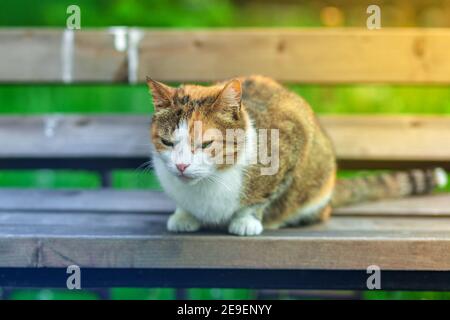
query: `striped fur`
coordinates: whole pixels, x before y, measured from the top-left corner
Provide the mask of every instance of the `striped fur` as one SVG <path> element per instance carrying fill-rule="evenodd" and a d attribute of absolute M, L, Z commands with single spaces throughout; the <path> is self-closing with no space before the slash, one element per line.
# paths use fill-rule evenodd
<path fill-rule="evenodd" d="M 338 207 L 362 202 L 373 201 L 389 198 L 398 198 L 416 195 L 429 194 L 437 187 L 443 186 L 447 183 L 445 171 L 439 167 L 432 169 L 417 169 L 406 171 L 400 171 L 371 175 L 355 178 L 338 180 L 335 187 L 333 198 L 331 203 L 333 207 Z"/>

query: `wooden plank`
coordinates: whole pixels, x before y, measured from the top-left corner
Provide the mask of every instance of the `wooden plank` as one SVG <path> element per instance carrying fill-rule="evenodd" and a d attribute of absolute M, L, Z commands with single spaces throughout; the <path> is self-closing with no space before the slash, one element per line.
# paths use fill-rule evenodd
<path fill-rule="evenodd" d="M 127 80 L 126 68 L 127 57 L 126 52 L 116 50 L 114 34 L 107 30 L 90 30 L 86 32 L 77 31 L 73 33 L 73 40 L 69 40 L 71 31 L 65 31 L 61 29 L 48 29 L 14 28 L 0 30 L 0 41 L 2 49 L 0 55 L 0 82 L 115 82 Z M 73 46 L 72 51 L 69 46 Z"/>
<path fill-rule="evenodd" d="M 386 270 L 450 270 L 450 217 L 428 219 L 416 218 L 336 217 L 326 224 L 298 229 L 286 229 L 275 231 L 266 231 L 262 236 L 245 238 L 228 235 L 220 232 L 203 232 L 191 235 L 172 235 L 165 231 L 166 216 L 147 214 L 111 214 L 82 212 L 66 213 L 42 213 L 18 212 L 10 213 L 6 211 L 0 214 L 0 252 L 5 253 L 0 255 L 0 267 L 66 267 L 72 264 L 87 268 L 153 268 L 252 269 L 364 270 L 370 265 L 375 264 Z"/>
<path fill-rule="evenodd" d="M 175 207 L 174 203 L 161 191 L 143 190 L 135 190 L 131 191 L 127 190 L 98 189 L 90 190 L 75 189 L 71 190 L 48 190 L 26 189 L 0 189 L 0 211 L 22 211 L 47 212 L 63 212 L 80 211 L 118 213 L 169 213 L 174 211 Z"/>
<path fill-rule="evenodd" d="M 40 167 L 40 162 L 29 159 L 43 160 L 60 159 L 72 164 L 75 169 L 84 158 L 99 159 L 101 165 L 106 167 L 109 160 L 137 159 L 129 162 L 133 169 L 150 157 L 149 130 L 150 115 L 135 116 L 113 115 L 106 116 L 60 115 L 45 115 L 36 117 L 4 116 L 0 117 L 0 160 L 4 160 L 7 167 L 14 168 L 15 163 L 20 169 L 24 161 L 30 166 Z M 450 169 L 450 148 L 445 147 L 450 139 L 450 116 L 355 116 L 320 116 L 320 120 L 334 142 L 341 169 L 358 167 L 367 168 L 382 167 L 386 168 L 395 167 L 440 165 Z M 126 163 L 120 166 L 127 167 Z"/>
<path fill-rule="evenodd" d="M 282 81 L 309 83 L 355 83 L 360 82 L 381 83 L 433 83 L 450 84 L 450 61 L 447 54 L 450 49 L 450 29 L 385 29 L 374 31 L 363 29 L 281 29 L 272 29 L 215 29 L 179 30 L 141 29 L 142 38 L 135 49 L 138 54 L 137 68 L 132 75 L 143 81 L 147 75 L 162 81 L 214 81 L 236 76 L 256 73 L 270 76 Z M 47 29 L 10 29 L 0 31 L 0 41 L 3 49 L 0 56 L 1 82 L 61 82 L 63 78 L 63 31 Z M 102 82 L 123 81 L 127 79 L 127 52 L 117 50 L 114 37 L 110 30 L 83 30 L 74 33 L 72 81 Z"/>
<path fill-rule="evenodd" d="M 4 148 L 0 152 L 0 158 L 8 158 L 52 158 L 113 157 L 121 158 L 135 156 L 148 157 L 150 153 L 150 136 L 149 129 L 151 114 L 147 116 L 125 116 L 121 115 L 109 116 L 88 116 L 78 115 L 70 116 L 52 115 L 35 117 L 13 116 L 0 117 L 0 145 Z"/>
<path fill-rule="evenodd" d="M 69 190 L 1 189 L 0 194 L 0 211 L 17 212 L 25 211 L 40 212 L 76 212 L 83 211 L 103 213 L 143 213 L 166 214 L 173 212 L 175 208 L 174 204 L 163 192 L 147 190 Z M 349 207 L 334 209 L 333 216 L 378 216 L 397 217 L 407 216 L 428 217 L 433 216 L 450 217 L 450 194 L 437 194 L 436 195 L 379 201 L 370 203 L 355 205 Z"/>
<path fill-rule="evenodd" d="M 268 75 L 282 81 L 316 83 L 344 83 L 367 82 L 412 83 L 448 83 L 450 79 L 450 63 L 447 53 L 450 48 L 450 31 L 445 29 L 385 29 L 375 32 L 364 29 L 290 29 L 238 30 L 159 31 L 147 32 L 141 43 L 140 69 L 139 73 L 142 80 L 147 74 L 155 79 L 170 81 L 208 81 L 255 73 Z"/>
<path fill-rule="evenodd" d="M 17 233 L 23 236 L 71 236 L 114 237 L 118 239 L 128 236 L 144 237 L 149 236 L 159 236 L 167 234 L 165 224 L 168 217 L 166 214 L 148 213 L 130 213 L 126 211 L 118 212 L 94 212 L 89 210 L 60 212 L 44 211 L 38 212 L 1 210 L 0 215 L 0 237 L 9 234 L 13 235 Z M 264 236 L 275 236 L 291 238 L 302 237 L 339 237 L 346 236 L 389 237 L 393 238 L 435 233 L 436 237 L 450 231 L 450 220 L 449 216 L 435 217 L 412 217 L 393 216 L 389 217 L 373 216 L 337 216 L 322 224 L 316 224 L 311 226 L 298 228 L 286 228 L 278 230 L 268 230 L 264 231 Z M 216 235 L 227 237 L 227 233 L 221 229 L 217 231 L 206 231 L 198 234 L 204 236 Z"/>
<path fill-rule="evenodd" d="M 352 216 L 357 215 L 386 216 L 450 216 L 450 195 L 446 193 L 429 196 L 417 196 L 400 199 L 392 199 L 354 205 L 348 207 L 338 208 L 333 211 L 333 215 Z"/>
<path fill-rule="evenodd" d="M 62 37 L 61 32 L 46 30 L 16 30 L 12 29 L 8 30 L 2 29 L 0 32 L 1 53 L 0 58 L 0 77 L 1 81 L 9 81 L 13 82 L 26 81 L 62 81 L 61 54 L 61 45 Z"/>
<path fill-rule="evenodd" d="M 450 139 L 450 117 L 444 116 L 361 116 L 353 115 L 351 116 L 335 116 L 321 117 L 320 121 L 324 126 L 335 144 L 338 157 L 347 160 L 358 160 L 363 159 L 367 161 L 392 160 L 413 160 L 418 161 L 425 160 L 450 161 L 450 148 L 446 147 Z"/>

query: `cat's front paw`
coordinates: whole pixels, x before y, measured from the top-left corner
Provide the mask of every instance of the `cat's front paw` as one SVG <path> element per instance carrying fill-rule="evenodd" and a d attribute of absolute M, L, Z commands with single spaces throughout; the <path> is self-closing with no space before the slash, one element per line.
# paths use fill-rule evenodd
<path fill-rule="evenodd" d="M 246 215 L 248 216 L 244 216 L 236 218 L 231 221 L 228 229 L 229 233 L 241 236 L 253 236 L 261 234 L 263 230 L 263 227 L 261 221 L 251 215 Z"/>
<path fill-rule="evenodd" d="M 200 222 L 196 218 L 190 214 L 180 209 L 177 209 L 174 214 L 169 217 L 167 224 L 167 229 L 172 232 L 194 232 L 199 230 L 201 226 Z"/>

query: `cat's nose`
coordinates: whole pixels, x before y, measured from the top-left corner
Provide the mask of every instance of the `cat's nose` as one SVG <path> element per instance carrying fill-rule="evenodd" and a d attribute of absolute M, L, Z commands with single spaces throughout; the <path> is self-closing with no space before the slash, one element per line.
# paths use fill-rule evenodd
<path fill-rule="evenodd" d="M 176 164 L 177 169 L 182 173 L 186 170 L 187 167 L 189 167 L 189 164 L 179 163 L 180 164 Z"/>

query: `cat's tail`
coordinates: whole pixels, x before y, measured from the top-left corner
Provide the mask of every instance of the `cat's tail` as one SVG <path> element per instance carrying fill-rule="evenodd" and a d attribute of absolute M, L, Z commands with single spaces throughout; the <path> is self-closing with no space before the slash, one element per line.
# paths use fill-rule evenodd
<path fill-rule="evenodd" d="M 447 185 L 447 173 L 441 168 L 435 168 L 433 169 L 417 169 L 406 171 L 399 171 L 365 176 L 347 179 L 338 179 L 331 203 L 332 207 L 340 207 L 346 205 L 383 199 L 390 198 L 397 198 L 406 197 L 412 195 L 426 194 L 430 193 L 437 187 L 441 187 Z"/>

